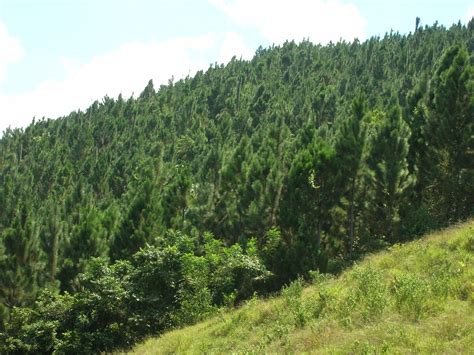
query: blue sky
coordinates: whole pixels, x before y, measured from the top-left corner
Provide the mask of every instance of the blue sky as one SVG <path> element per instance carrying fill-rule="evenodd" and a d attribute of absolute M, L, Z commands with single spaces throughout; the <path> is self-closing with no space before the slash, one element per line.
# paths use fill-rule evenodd
<path fill-rule="evenodd" d="M 474 0 L 391 1 L 359 0 L 73 0 L 0 0 L 0 132 L 7 127 L 21 127 L 31 122 L 33 116 L 54 118 L 78 109 L 84 109 L 94 101 L 107 95 L 113 97 L 121 93 L 126 97 L 139 94 L 149 79 L 153 79 L 157 88 L 173 76 L 177 79 L 208 67 L 212 62 L 225 63 L 234 55 L 247 59 L 251 58 L 257 47 L 281 43 L 287 39 L 299 41 L 304 38 L 323 43 L 340 39 L 352 40 L 355 36 L 362 40 L 374 35 L 382 35 L 391 29 L 404 33 L 413 32 L 416 16 L 420 16 L 422 24 L 438 23 L 448 26 L 459 20 L 466 23 L 474 14 Z"/>

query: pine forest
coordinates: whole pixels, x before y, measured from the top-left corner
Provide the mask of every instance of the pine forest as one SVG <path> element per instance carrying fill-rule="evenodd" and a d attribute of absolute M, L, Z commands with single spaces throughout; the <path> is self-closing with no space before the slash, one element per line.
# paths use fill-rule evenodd
<path fill-rule="evenodd" d="M 216 64 L 191 76 L 155 88 L 151 80 L 139 95 L 128 99 L 104 97 L 87 108 L 56 119 L 38 119 L 23 129 L 7 129 L 0 140 L 0 353 L 95 353 L 126 349 L 144 338 L 200 321 L 227 307 L 233 307 L 256 295 L 267 298 L 295 279 L 310 280 L 312 273 L 338 274 L 365 255 L 417 238 L 427 232 L 474 216 L 474 20 L 465 25 L 458 23 L 448 29 L 435 23 L 405 35 L 393 31 L 367 40 L 316 45 L 306 40 L 258 49 L 249 62 L 235 57 L 226 65 Z"/>

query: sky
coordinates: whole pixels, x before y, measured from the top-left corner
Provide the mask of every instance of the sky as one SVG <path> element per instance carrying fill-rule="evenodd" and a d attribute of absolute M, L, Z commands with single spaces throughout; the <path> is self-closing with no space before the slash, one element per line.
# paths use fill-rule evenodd
<path fill-rule="evenodd" d="M 0 0 L 0 133 L 7 128 L 25 127 L 35 118 L 56 118 L 77 110 L 84 110 L 94 102 L 107 96 L 115 98 L 120 94 L 125 98 L 139 95 L 149 80 L 153 79 L 155 87 L 193 74 L 198 70 L 205 70 L 213 63 L 227 63 L 234 55 L 238 58 L 251 59 L 257 48 L 280 44 L 288 40 L 300 41 L 304 39 L 323 44 L 341 39 L 352 41 L 355 37 L 362 41 L 373 36 L 382 36 L 391 30 L 405 34 L 414 31 L 416 17 L 421 17 L 421 25 L 432 25 L 435 21 L 448 27 L 459 21 L 466 23 L 474 16 L 474 0 L 270 0 Z"/>

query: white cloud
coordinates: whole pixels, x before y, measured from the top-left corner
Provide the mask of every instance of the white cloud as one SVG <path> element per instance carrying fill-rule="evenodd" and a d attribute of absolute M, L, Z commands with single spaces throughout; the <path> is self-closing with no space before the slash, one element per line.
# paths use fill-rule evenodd
<path fill-rule="evenodd" d="M 219 44 L 218 38 L 213 33 L 201 36 L 177 38 L 163 42 L 137 42 L 124 44 L 116 50 L 94 58 L 87 63 L 81 64 L 72 59 L 64 58 L 59 58 L 59 62 L 65 68 L 67 73 L 65 79 L 57 81 L 47 80 L 41 83 L 32 91 L 17 95 L 0 95 L 0 132 L 9 127 L 23 127 L 30 123 L 33 117 L 40 118 L 44 116 L 54 118 L 65 115 L 74 110 L 87 108 L 93 101 L 99 100 L 105 96 L 116 97 L 121 93 L 124 97 L 128 97 L 134 93 L 136 97 L 144 88 L 149 79 L 153 79 L 156 89 L 161 84 L 165 84 L 173 76 L 177 79 L 190 75 L 201 69 L 205 69 L 210 62 L 206 55 Z"/>
<path fill-rule="evenodd" d="M 239 59 L 249 60 L 253 57 L 254 53 L 246 44 L 243 38 L 238 34 L 234 32 L 228 32 L 224 37 L 220 49 L 218 59 L 218 63 L 225 63 L 229 62 L 232 58 L 234 56 Z"/>
<path fill-rule="evenodd" d="M 19 41 L 14 37 L 9 34 L 5 25 L 0 21 L 0 85 L 5 78 L 8 65 L 12 63 L 21 59 L 24 55 L 24 51 Z"/>
<path fill-rule="evenodd" d="M 463 22 L 466 23 L 468 23 L 474 16 L 474 4 L 467 9 L 465 14 L 463 18 Z"/>
<path fill-rule="evenodd" d="M 197 70 L 206 69 L 211 62 L 227 63 L 234 55 L 249 60 L 253 55 L 240 35 L 233 32 L 218 34 L 212 33 L 198 36 L 174 38 L 163 42 L 134 42 L 124 44 L 115 50 L 95 57 L 86 63 L 82 63 L 73 58 L 59 57 L 56 62 L 64 69 L 65 75 L 61 80 L 48 79 L 41 82 L 33 89 L 27 92 L 11 95 L 4 93 L 1 86 L 2 80 L 8 73 L 7 66 L 23 57 L 24 51 L 19 41 L 10 35 L 4 25 L 0 21 L 0 138 L 7 127 L 15 128 L 28 126 L 34 117 L 41 119 L 42 117 L 55 118 L 66 115 L 72 111 L 86 109 L 93 101 L 101 99 L 105 96 L 116 97 L 121 93 L 126 99 L 133 94 L 137 97 L 147 84 L 148 80 L 153 79 L 156 88 L 167 83 L 170 78 L 180 79 L 188 75 L 193 75 Z"/>
<path fill-rule="evenodd" d="M 263 37 L 272 42 L 278 44 L 288 40 L 300 41 L 305 38 L 309 38 L 313 42 L 322 44 L 341 39 L 351 40 L 355 38 L 365 39 L 365 29 L 367 22 L 361 15 L 355 5 L 350 3 L 345 3 L 340 0 L 209 0 L 210 3 L 215 5 L 219 8 L 238 24 L 257 28 Z"/>

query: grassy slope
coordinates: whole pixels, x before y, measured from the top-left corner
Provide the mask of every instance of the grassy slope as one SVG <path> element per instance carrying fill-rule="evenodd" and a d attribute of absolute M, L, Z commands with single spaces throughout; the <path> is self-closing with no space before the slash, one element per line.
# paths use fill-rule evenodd
<path fill-rule="evenodd" d="M 284 290 L 279 298 L 267 300 L 252 299 L 239 309 L 220 313 L 210 320 L 148 340 L 134 349 L 136 354 L 169 353 L 280 353 L 284 352 L 295 353 L 307 352 L 320 353 L 468 353 L 474 350 L 474 220 L 465 223 L 401 246 L 397 245 L 386 251 L 368 257 L 337 278 L 328 278 L 322 275 L 315 275 L 313 285 L 303 288 L 299 281 Z"/>

